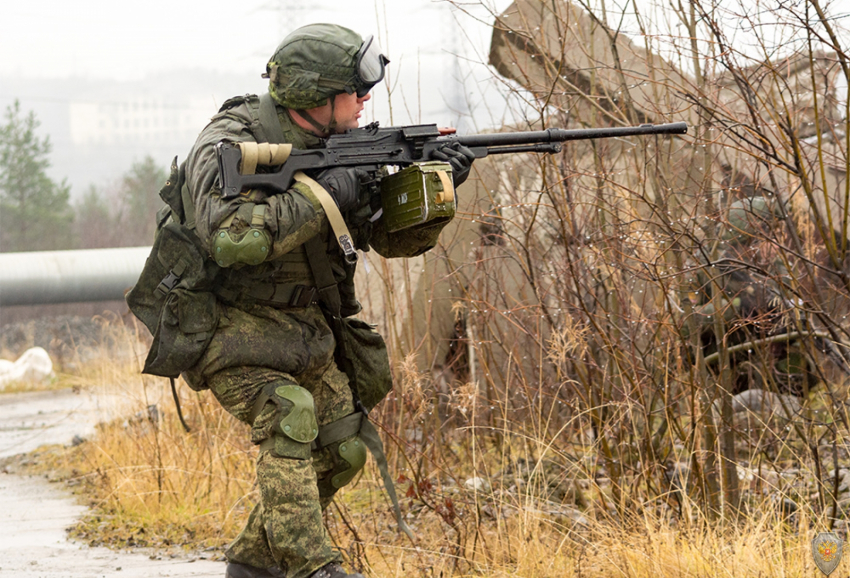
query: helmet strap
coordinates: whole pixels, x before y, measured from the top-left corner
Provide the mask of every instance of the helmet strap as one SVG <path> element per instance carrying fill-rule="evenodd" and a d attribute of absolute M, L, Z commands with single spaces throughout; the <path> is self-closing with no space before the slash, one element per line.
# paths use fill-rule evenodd
<path fill-rule="evenodd" d="M 320 123 L 305 109 L 294 109 L 293 112 L 295 113 L 306 121 L 316 130 L 322 135 L 329 135 L 337 125 L 337 122 L 335 118 L 335 98 L 332 97 L 328 99 L 331 107 L 331 112 L 330 121 L 327 126 L 324 126 Z"/>

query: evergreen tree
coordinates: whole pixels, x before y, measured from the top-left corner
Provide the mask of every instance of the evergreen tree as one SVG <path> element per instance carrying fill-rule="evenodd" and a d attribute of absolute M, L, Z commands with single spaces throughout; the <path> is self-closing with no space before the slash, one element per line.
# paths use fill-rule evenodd
<path fill-rule="evenodd" d="M 100 186 L 91 185 L 85 195 L 75 203 L 77 235 L 83 248 L 96 248 L 146 246 L 152 245 L 156 224 L 156 213 L 164 204 L 158 194 L 168 175 L 164 169 L 157 166 L 152 157 L 148 156 L 136 163 L 117 181 Z"/>
<path fill-rule="evenodd" d="M 163 168 L 159 166 L 149 154 L 140 162 L 135 162 L 127 173 L 123 176 L 121 181 L 120 198 L 124 236 L 121 246 L 143 246 L 152 244 L 156 225 L 155 221 L 156 213 L 164 204 L 158 194 L 169 174 Z"/>
<path fill-rule="evenodd" d="M 119 246 L 120 242 L 120 225 L 116 221 L 111 209 L 114 205 L 108 202 L 105 195 L 94 185 L 90 185 L 84 196 L 75 203 L 75 209 L 76 213 L 75 222 L 76 235 L 80 243 L 80 247 L 85 249 L 96 248 L 109 248 Z"/>
<path fill-rule="evenodd" d="M 25 251 L 67 248 L 75 244 L 71 236 L 72 211 L 69 203 L 70 187 L 64 180 L 57 184 L 45 173 L 49 166 L 48 156 L 51 150 L 49 137 L 39 138 L 36 131 L 40 124 L 32 111 L 25 116 L 21 113 L 19 101 L 6 109 L 4 122 L 0 127 L 0 251 Z"/>

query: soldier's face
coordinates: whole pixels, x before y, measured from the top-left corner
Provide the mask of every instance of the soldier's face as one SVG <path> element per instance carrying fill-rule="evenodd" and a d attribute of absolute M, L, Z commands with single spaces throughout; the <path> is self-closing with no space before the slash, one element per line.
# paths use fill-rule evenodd
<path fill-rule="evenodd" d="M 358 97 L 356 93 L 351 94 L 342 93 L 334 96 L 333 109 L 329 100 L 325 105 L 308 110 L 309 114 L 321 125 L 328 126 L 331 122 L 332 114 L 336 121 L 334 132 L 341 133 L 359 126 L 359 121 L 366 102 L 371 98 L 371 92 L 362 97 Z M 316 132 L 306 121 L 301 120 L 297 113 L 293 117 L 302 128 Z"/>
<path fill-rule="evenodd" d="M 350 94 L 346 93 L 342 93 L 335 96 L 334 109 L 334 115 L 336 119 L 336 132 L 341 133 L 347 130 L 359 127 L 359 120 L 366 103 L 371 97 L 371 92 L 362 97 L 358 97 L 356 93 Z"/>

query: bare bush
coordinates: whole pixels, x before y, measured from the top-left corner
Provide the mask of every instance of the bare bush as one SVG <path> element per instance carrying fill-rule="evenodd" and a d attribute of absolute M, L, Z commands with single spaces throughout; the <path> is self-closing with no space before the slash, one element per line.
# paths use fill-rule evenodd
<path fill-rule="evenodd" d="M 382 414 L 417 479 L 497 478 L 521 462 L 535 464 L 523 477 L 539 502 L 580 507 L 587 515 L 624 519 L 647 508 L 675 519 L 734 518 L 743 512 L 767 508 L 785 516 L 784 499 L 842 526 L 838 478 L 826 473 L 847 464 L 846 409 L 848 274 L 847 98 L 848 68 L 840 30 L 818 2 L 766 4 L 689 2 L 644 6 L 518 0 L 496 18 L 489 62 L 527 106 L 510 130 L 689 121 L 689 135 L 570 143 L 559 156 L 486 159 L 476 163 L 475 185 L 462 190 L 461 217 L 433 253 L 399 266 L 382 264 L 363 282 L 383 292 L 366 310 L 383 318 L 397 357 L 410 376 L 410 352 L 417 354 L 418 379 L 403 379 Z M 803 408 L 760 415 L 735 396 L 757 386 L 781 401 L 794 394 Z M 474 528 L 451 526 L 459 545 L 467 545 Z M 459 472 L 455 465 L 460 455 L 473 457 L 472 469 Z M 750 210 L 755 198 L 764 199 L 764 212 Z M 789 470 L 808 480 L 785 483 Z"/>

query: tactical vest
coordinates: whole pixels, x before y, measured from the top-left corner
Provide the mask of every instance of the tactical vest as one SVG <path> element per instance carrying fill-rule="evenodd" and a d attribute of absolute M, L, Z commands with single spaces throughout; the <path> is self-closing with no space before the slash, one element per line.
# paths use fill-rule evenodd
<path fill-rule="evenodd" d="M 176 156 L 171 166 L 171 175 L 159 193 L 166 205 L 157 215 L 157 231 L 152 252 L 138 282 L 125 298 L 131 310 L 148 328 L 155 338 L 142 372 L 168 377 L 176 377 L 194 365 L 206 349 L 218 323 L 216 298 L 230 304 L 253 303 L 275 307 L 303 307 L 320 301 L 334 332 L 343 333 L 338 321 L 360 311 L 354 290 L 354 268 L 342 264 L 332 265 L 328 256 L 329 240 L 320 235 L 309 240 L 302 251 L 287 255 L 284 259 L 307 260 L 314 282 L 309 285 L 277 283 L 272 278 L 264 282 L 245 281 L 245 269 L 237 271 L 220 267 L 207 257 L 207 252 L 195 232 L 194 204 L 186 181 L 186 163 L 178 165 Z M 274 102 L 266 93 L 261 98 L 253 95 L 228 99 L 213 120 L 225 115 L 234 107 L 245 104 L 252 122 L 248 127 L 257 142 L 281 143 L 288 140 L 282 129 Z M 374 393 L 363 393 L 363 403 L 371 408 L 390 390 L 391 384 L 387 365 L 387 378 Z M 352 363 L 339 354 L 337 362 L 344 370 Z M 340 334 L 337 339 L 342 345 L 345 340 Z M 347 374 L 357 371 L 348 367 Z M 272 268 L 269 263 L 258 266 Z M 366 341 L 375 340 L 367 334 Z"/>

